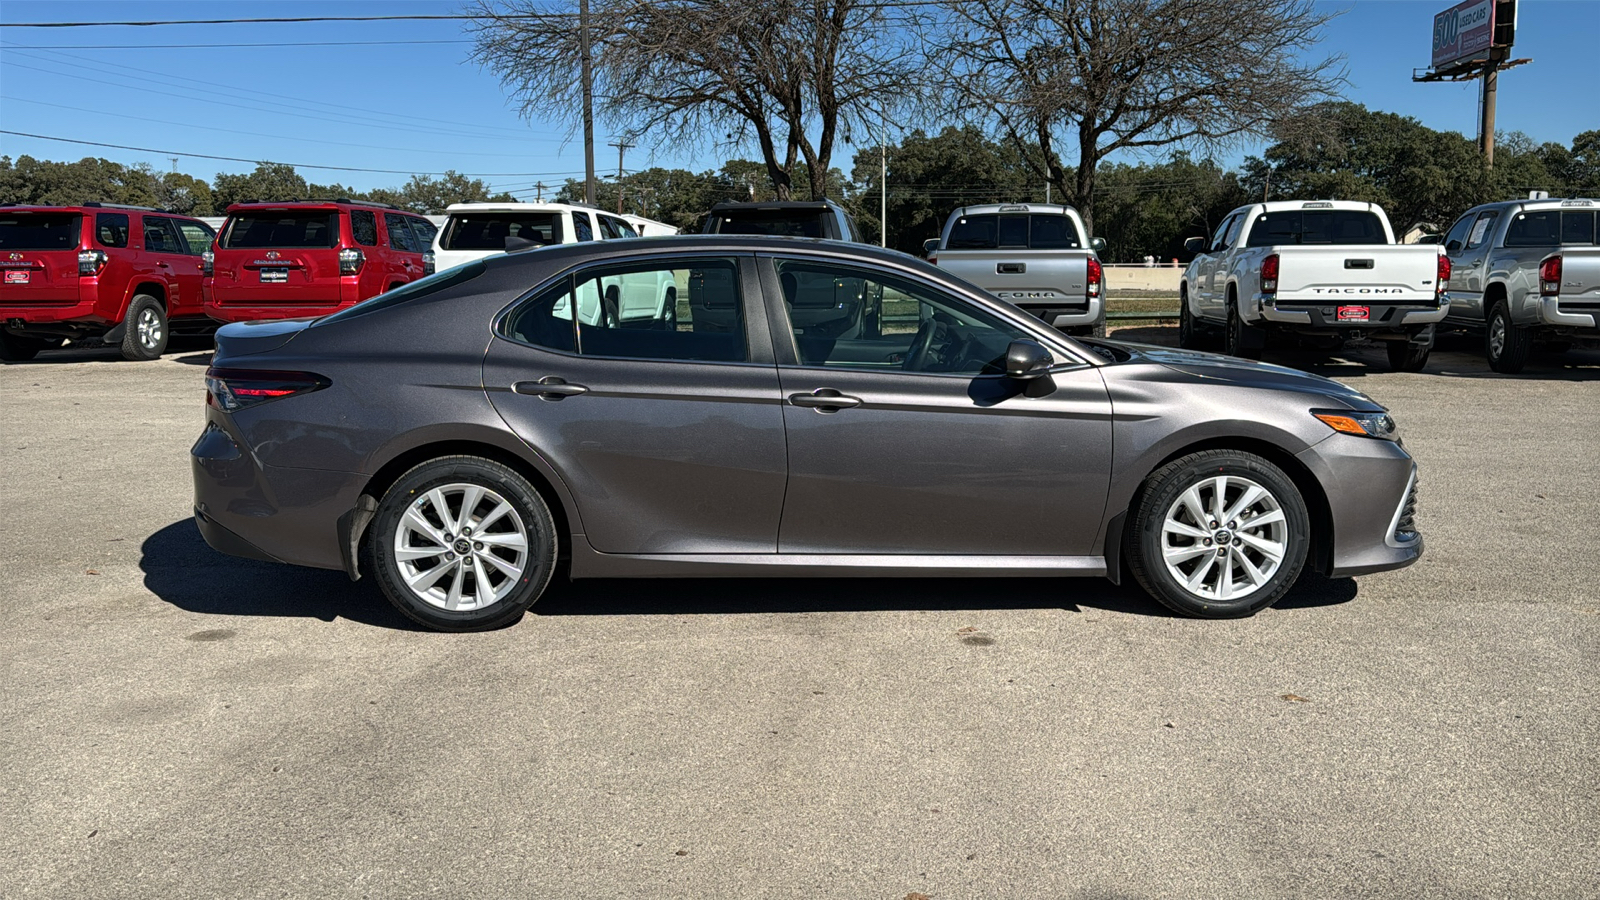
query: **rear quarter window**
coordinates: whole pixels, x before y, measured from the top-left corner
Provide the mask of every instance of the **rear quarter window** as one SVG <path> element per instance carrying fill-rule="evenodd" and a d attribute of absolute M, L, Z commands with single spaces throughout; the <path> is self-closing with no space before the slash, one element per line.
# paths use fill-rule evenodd
<path fill-rule="evenodd" d="M 114 213 L 100 213 L 96 215 L 95 224 L 96 240 L 99 245 L 109 248 L 126 248 L 129 242 L 130 220 L 128 214 Z"/>
<path fill-rule="evenodd" d="M 376 214 L 368 210 L 350 210 L 350 220 L 353 239 L 359 244 L 365 246 L 377 246 Z"/>

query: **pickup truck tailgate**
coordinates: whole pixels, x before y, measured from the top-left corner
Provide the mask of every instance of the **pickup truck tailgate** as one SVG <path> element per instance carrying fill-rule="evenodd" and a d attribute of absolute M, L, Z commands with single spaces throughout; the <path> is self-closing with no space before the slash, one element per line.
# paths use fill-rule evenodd
<path fill-rule="evenodd" d="M 1076 304 L 1087 305 L 1087 251 L 1010 252 L 1003 250 L 939 250 L 937 254 L 937 266 L 1015 305 L 1064 306 Z"/>
<path fill-rule="evenodd" d="M 1271 247 L 1270 252 L 1279 254 L 1279 274 L 1276 298 L 1279 303 L 1290 302 L 1428 303 L 1435 299 L 1439 249 L 1432 245 L 1347 245 L 1325 246 L 1288 245 Z"/>
<path fill-rule="evenodd" d="M 1594 317 L 1596 326 L 1600 326 L 1600 248 L 1568 246 L 1561 248 L 1562 270 L 1557 300 L 1559 311 L 1566 314 L 1586 314 Z"/>

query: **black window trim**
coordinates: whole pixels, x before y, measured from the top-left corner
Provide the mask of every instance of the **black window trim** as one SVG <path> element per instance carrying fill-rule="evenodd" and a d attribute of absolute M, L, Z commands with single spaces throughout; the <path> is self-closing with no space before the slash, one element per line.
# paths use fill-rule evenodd
<path fill-rule="evenodd" d="M 771 342 L 757 331 L 757 317 L 761 320 L 760 327 L 765 329 L 767 317 L 761 299 L 765 292 L 759 289 L 754 277 L 755 255 L 749 252 L 719 252 L 707 250 L 689 253 L 665 252 L 611 257 L 585 262 L 546 279 L 519 295 L 496 314 L 491 323 L 492 337 L 515 345 L 566 358 L 661 365 L 693 365 L 774 367 Z M 690 259 L 734 260 L 737 264 L 740 305 L 745 333 L 746 361 L 695 360 L 608 356 L 555 349 L 520 340 L 506 333 L 506 323 L 519 307 L 566 280 L 570 291 L 575 293 L 577 278 L 586 272 L 622 264 L 677 261 Z M 590 243 L 601 244 L 605 242 L 597 240 Z"/>

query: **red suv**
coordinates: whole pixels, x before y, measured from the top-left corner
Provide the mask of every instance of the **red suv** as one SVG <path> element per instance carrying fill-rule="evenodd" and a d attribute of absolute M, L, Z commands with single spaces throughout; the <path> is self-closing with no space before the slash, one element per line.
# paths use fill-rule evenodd
<path fill-rule="evenodd" d="M 67 340 L 98 339 L 118 346 L 128 360 L 154 360 L 165 350 L 170 330 L 208 332 L 215 324 L 205 316 L 202 301 L 202 261 L 215 233 L 200 220 L 147 208 L 90 203 L 79 206 L 0 206 L 0 359 L 20 362 Z"/>
<path fill-rule="evenodd" d="M 431 246 L 436 229 L 427 218 L 390 206 L 341 200 L 277 202 L 232 204 L 211 253 L 206 258 L 205 313 L 220 322 L 323 316 L 422 277 L 431 270 Z"/>

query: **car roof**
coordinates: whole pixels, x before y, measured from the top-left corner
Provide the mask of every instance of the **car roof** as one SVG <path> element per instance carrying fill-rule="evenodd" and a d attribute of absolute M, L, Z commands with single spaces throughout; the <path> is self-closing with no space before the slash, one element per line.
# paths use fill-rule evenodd
<path fill-rule="evenodd" d="M 618 215 L 583 204 L 577 204 L 550 202 L 492 202 L 486 201 L 450 204 L 445 210 L 446 214 L 478 212 L 562 212 L 576 210 L 587 211 L 614 216 Z"/>
<path fill-rule="evenodd" d="M 256 209 L 347 209 L 356 208 L 399 213 L 416 216 L 421 214 L 389 204 L 351 200 L 344 197 L 334 199 L 295 199 L 280 201 L 271 201 L 249 200 L 232 203 L 226 209 L 226 214 L 232 215 L 236 210 L 245 211 Z"/>
<path fill-rule="evenodd" d="M 983 215 L 1001 213 L 1032 213 L 1077 214 L 1077 210 L 1073 207 L 1061 204 L 1025 203 L 996 203 L 966 206 L 957 209 L 951 214 L 956 216 Z"/>
<path fill-rule="evenodd" d="M 93 202 L 81 204 L 56 205 L 46 204 L 22 204 L 10 203 L 0 204 L 0 212 L 30 212 L 87 214 L 85 213 L 111 211 L 148 213 L 171 217 L 200 221 L 198 217 L 187 214 L 141 206 Z"/>

